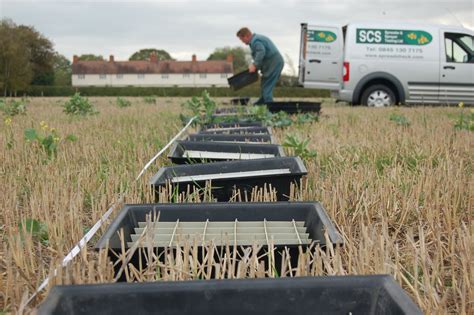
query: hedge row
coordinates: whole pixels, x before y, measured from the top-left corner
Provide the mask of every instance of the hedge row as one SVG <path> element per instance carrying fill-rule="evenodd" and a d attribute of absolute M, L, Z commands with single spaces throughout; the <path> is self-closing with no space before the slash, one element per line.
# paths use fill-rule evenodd
<path fill-rule="evenodd" d="M 252 86 L 244 88 L 238 91 L 234 91 L 229 88 L 225 88 L 209 87 L 205 88 L 169 87 L 85 87 L 57 86 L 30 86 L 27 90 L 17 94 L 19 95 L 38 96 L 71 96 L 78 91 L 85 96 L 166 96 L 170 97 L 177 96 L 188 97 L 201 95 L 202 91 L 206 90 L 214 97 L 233 97 L 241 96 L 258 97 L 261 89 L 257 86 Z M 275 97 L 329 97 L 329 92 L 325 90 L 306 89 L 299 87 L 275 87 L 274 94 Z"/>

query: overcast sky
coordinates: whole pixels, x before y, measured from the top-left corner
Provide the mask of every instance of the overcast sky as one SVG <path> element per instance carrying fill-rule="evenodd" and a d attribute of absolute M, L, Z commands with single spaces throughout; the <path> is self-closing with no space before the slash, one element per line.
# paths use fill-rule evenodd
<path fill-rule="evenodd" d="M 318 0 L 314 1 L 302 0 L 227 0 L 211 1 L 207 0 L 141 1 L 98 1 L 82 0 L 68 1 L 0 0 L 0 17 L 12 19 L 15 23 L 33 26 L 53 42 L 57 51 L 71 60 L 74 54 L 94 53 L 106 57 L 111 54 L 115 55 L 116 60 L 124 60 L 140 48 L 155 48 L 167 50 L 177 60 L 189 60 L 194 52 L 199 60 L 206 59 L 216 47 L 243 45 L 234 34 L 242 26 L 248 26 L 252 31 L 269 36 L 279 48 L 282 54 L 287 55 L 297 64 L 299 47 L 300 23 L 307 22 L 315 24 L 319 21 L 346 22 L 350 21 L 397 20 L 457 25 L 461 24 L 474 30 L 474 0 L 453 0 L 449 1 L 427 0 Z"/>

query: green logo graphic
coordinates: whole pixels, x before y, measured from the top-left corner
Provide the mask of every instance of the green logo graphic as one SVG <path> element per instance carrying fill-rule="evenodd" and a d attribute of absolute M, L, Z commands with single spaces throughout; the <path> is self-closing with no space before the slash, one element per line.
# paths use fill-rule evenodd
<path fill-rule="evenodd" d="M 426 31 L 418 30 L 405 30 L 371 29 L 357 29 L 357 36 L 356 41 L 357 43 L 372 44 L 381 44 L 404 45 L 426 45 L 432 42 L 432 35 Z"/>
<path fill-rule="evenodd" d="M 307 37 L 307 41 L 318 42 L 331 43 L 335 41 L 337 38 L 336 34 L 330 31 L 314 30 L 308 30 Z"/>

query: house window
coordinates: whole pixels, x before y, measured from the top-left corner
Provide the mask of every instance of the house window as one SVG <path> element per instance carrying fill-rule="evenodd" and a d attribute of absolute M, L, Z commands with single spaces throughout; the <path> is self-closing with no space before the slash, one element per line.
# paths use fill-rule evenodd
<path fill-rule="evenodd" d="M 117 74 L 116 77 L 118 79 L 122 79 L 123 78 L 123 74 Z"/>
<path fill-rule="evenodd" d="M 137 77 L 139 79 L 144 79 L 145 77 L 145 75 L 143 74 L 138 74 Z"/>
<path fill-rule="evenodd" d="M 101 79 L 106 79 L 106 74 L 100 74 L 99 77 Z"/>
<path fill-rule="evenodd" d="M 167 74 L 162 74 L 161 77 L 163 79 L 168 79 L 169 77 L 169 75 Z"/>
<path fill-rule="evenodd" d="M 204 74 L 200 74 L 200 78 L 207 78 L 207 74 L 203 73 Z"/>
<path fill-rule="evenodd" d="M 85 79 L 85 75 L 84 74 L 80 74 L 76 77 L 79 79 Z"/>
<path fill-rule="evenodd" d="M 221 73 L 221 78 L 227 78 L 227 74 L 223 73 L 222 75 Z"/>
<path fill-rule="evenodd" d="M 189 73 L 185 73 L 184 75 L 183 73 L 183 78 L 190 78 L 190 74 Z"/>

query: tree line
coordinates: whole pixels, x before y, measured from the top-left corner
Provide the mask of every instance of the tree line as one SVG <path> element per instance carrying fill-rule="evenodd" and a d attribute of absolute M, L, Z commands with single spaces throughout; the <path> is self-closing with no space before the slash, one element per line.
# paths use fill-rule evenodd
<path fill-rule="evenodd" d="M 17 91 L 25 91 L 30 86 L 70 86 L 72 72 L 70 59 L 54 50 L 54 44 L 32 26 L 18 25 L 8 19 L 1 19 L 0 24 L 0 88 L 4 96 L 15 95 Z M 240 47 L 222 47 L 214 50 L 206 60 L 225 60 L 230 53 L 233 57 L 233 65 L 235 73 L 245 70 L 251 60 L 249 48 Z M 149 60 L 151 53 L 155 53 L 158 60 L 174 60 L 170 54 L 165 50 L 153 48 L 145 48 L 132 54 L 128 60 Z M 102 55 L 88 54 L 79 55 L 78 60 L 105 60 Z M 283 76 L 279 84 L 289 86 L 288 82 L 294 82 L 294 78 Z M 291 67 L 291 61 L 287 55 Z"/>
<path fill-rule="evenodd" d="M 1 19 L 0 24 L 0 87 L 5 95 L 14 93 L 16 91 L 24 89 L 31 85 L 71 85 L 70 68 L 70 63 L 68 59 L 55 51 L 52 42 L 32 27 L 23 25 L 17 25 L 9 19 Z"/>

